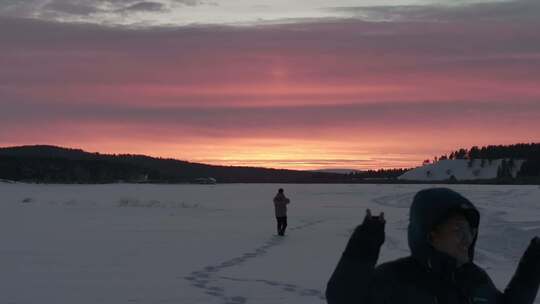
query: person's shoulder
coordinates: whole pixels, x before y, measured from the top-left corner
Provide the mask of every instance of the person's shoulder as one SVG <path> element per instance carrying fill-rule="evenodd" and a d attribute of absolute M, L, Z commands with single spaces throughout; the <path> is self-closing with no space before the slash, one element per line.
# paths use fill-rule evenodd
<path fill-rule="evenodd" d="M 413 264 L 414 261 L 412 257 L 408 256 L 407 257 L 403 257 L 393 260 L 379 264 L 376 268 L 376 269 L 380 269 L 382 271 L 389 269 L 391 269 L 403 267 Z"/>
<path fill-rule="evenodd" d="M 398 259 L 383 263 L 379 265 L 375 268 L 375 275 L 380 276 L 398 276 L 396 275 L 405 271 L 409 271 L 414 268 L 416 263 L 414 262 L 413 258 L 409 256 L 410 257 L 403 257 Z"/>
<path fill-rule="evenodd" d="M 373 274 L 373 281 L 378 287 L 382 288 L 386 288 L 388 292 L 392 293 L 392 291 L 401 286 L 408 280 L 414 277 L 412 274 L 416 273 L 417 271 L 414 267 L 414 263 L 410 257 L 405 257 L 383 263 L 377 266 Z"/>
<path fill-rule="evenodd" d="M 460 271 L 464 272 L 464 276 L 465 276 L 470 279 L 479 282 L 490 282 L 492 281 L 487 272 L 481 267 L 480 266 L 473 263 L 469 263 L 465 265 L 464 265 L 462 270 Z"/>
<path fill-rule="evenodd" d="M 462 272 L 479 274 L 486 275 L 487 275 L 487 273 L 483 268 L 476 264 L 472 262 L 471 262 L 462 266 L 461 269 L 458 269 Z"/>

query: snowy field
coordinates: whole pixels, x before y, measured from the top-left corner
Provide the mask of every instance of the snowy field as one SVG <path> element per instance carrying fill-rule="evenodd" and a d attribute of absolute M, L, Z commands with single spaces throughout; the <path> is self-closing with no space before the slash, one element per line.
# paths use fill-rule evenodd
<path fill-rule="evenodd" d="M 9 304 L 35 303 L 44 304 L 122 303 L 229 304 L 253 303 L 262 304 L 310 304 L 325 303 L 324 294 L 325 285 L 353 228 L 361 222 L 366 207 L 377 213 L 384 210 L 387 220 L 387 238 L 382 251 L 381 262 L 408 255 L 406 232 L 409 207 L 415 192 L 429 186 L 415 185 L 162 185 L 121 184 L 117 185 L 33 185 L 0 183 L 1 200 L 0 205 L 0 303 Z M 500 289 L 504 289 L 515 269 L 519 258 L 533 236 L 540 235 L 540 188 L 536 186 L 492 186 L 460 185 L 451 187 L 471 199 L 481 211 L 482 217 L 476 262 L 485 268 Z M 277 189 L 282 186 L 290 200 L 288 234 L 283 238 L 276 236 L 272 199 Z"/>

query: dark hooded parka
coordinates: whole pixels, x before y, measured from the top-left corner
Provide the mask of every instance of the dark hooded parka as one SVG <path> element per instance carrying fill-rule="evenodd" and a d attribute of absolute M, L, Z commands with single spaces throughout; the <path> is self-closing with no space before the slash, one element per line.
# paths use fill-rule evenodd
<path fill-rule="evenodd" d="M 523 256 L 514 276 L 504 292 L 499 292 L 486 272 L 473 262 L 476 235 L 469 251 L 471 262 L 458 267 L 457 262 L 453 257 L 435 250 L 430 243 L 430 231 L 450 214 L 460 213 L 464 215 L 473 229 L 478 229 L 480 218 L 479 212 L 470 201 L 456 192 L 445 188 L 434 188 L 419 191 L 414 198 L 410 210 L 410 220 L 408 230 L 408 241 L 411 252 L 410 256 L 376 266 L 380 248 L 384 241 L 384 223 L 366 220 L 354 231 L 338 264 L 327 285 L 326 295 L 328 304 L 380 304 L 384 303 L 443 304 L 533 304 L 540 284 L 540 243 L 537 238 L 533 240 Z"/>

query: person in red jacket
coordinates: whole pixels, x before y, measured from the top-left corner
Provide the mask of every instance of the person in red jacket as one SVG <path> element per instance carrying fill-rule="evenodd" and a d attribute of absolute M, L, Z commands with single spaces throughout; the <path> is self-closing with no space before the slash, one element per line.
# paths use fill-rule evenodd
<path fill-rule="evenodd" d="M 275 209 L 275 214 L 277 221 L 277 232 L 279 236 L 284 236 L 287 225 L 287 206 L 291 201 L 284 195 L 284 191 L 281 187 L 273 200 Z"/>

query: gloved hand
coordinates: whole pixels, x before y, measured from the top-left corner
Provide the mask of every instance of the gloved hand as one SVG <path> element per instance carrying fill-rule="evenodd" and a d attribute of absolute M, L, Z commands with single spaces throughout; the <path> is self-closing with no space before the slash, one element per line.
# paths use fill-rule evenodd
<path fill-rule="evenodd" d="M 540 237 L 536 237 L 531 240 L 521 259 L 514 275 L 504 292 L 504 295 L 506 299 L 505 303 L 533 303 L 538 293 L 538 289 L 540 285 Z"/>
<path fill-rule="evenodd" d="M 357 227 L 351 236 L 345 250 L 345 255 L 352 257 L 374 256 L 378 257 L 380 248 L 385 240 L 385 231 L 384 231 L 386 222 L 384 218 L 384 213 L 382 213 L 378 216 L 372 216 L 371 212 L 368 208 L 366 211 L 366 215 L 362 224 Z"/>
<path fill-rule="evenodd" d="M 532 239 L 523 256 L 523 260 L 526 260 L 530 262 L 534 263 L 540 267 L 540 237 L 537 236 Z"/>

